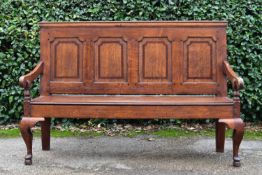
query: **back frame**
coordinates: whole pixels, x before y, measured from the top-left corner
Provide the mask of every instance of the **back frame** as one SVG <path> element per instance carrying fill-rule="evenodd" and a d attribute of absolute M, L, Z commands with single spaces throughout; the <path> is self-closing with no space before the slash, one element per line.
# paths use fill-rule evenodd
<path fill-rule="evenodd" d="M 204 94 L 222 96 L 227 96 L 227 88 L 225 75 L 223 73 L 223 61 L 227 58 L 226 47 L 226 22 L 206 21 L 176 22 L 172 21 L 154 22 L 139 22 L 41 22 L 40 37 L 41 59 L 44 63 L 44 72 L 41 78 L 41 95 L 58 94 L 167 94 L 171 95 L 175 94 L 200 95 Z"/>

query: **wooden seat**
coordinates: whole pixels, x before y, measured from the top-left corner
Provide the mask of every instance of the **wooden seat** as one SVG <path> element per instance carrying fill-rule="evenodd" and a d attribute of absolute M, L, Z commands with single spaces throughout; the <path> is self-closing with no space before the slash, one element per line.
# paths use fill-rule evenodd
<path fill-rule="evenodd" d="M 225 125 L 233 129 L 233 160 L 234 166 L 240 166 L 238 151 L 244 132 L 244 124 L 240 117 L 240 101 L 239 90 L 243 88 L 243 80 L 233 70 L 227 61 L 226 21 L 188 21 L 179 22 L 175 21 L 147 22 L 40 22 L 40 63 L 29 73 L 19 78 L 19 83 L 24 89 L 24 115 L 20 123 L 21 132 L 27 147 L 26 164 L 32 164 L 32 136 L 31 129 L 37 122 L 41 122 L 42 140 L 42 150 L 50 150 L 50 118 L 97 118 L 130 119 L 169 119 L 173 118 L 182 119 L 216 119 L 216 152 L 224 152 L 225 130 Z M 40 96 L 31 100 L 29 91 L 32 83 L 40 74 Z M 231 81 L 233 92 L 233 99 L 227 97 L 227 78 Z"/>
<path fill-rule="evenodd" d="M 111 118 L 132 119 L 136 119 L 173 118 L 173 117 L 180 118 L 194 118 L 198 119 L 205 118 L 233 118 L 233 100 L 227 97 L 203 96 L 162 96 L 156 95 L 152 96 L 148 95 L 141 95 L 137 96 L 131 95 L 111 95 L 101 96 L 91 95 L 87 96 L 83 95 L 54 95 L 50 96 L 41 96 L 32 100 L 31 103 L 31 117 L 38 117 L 43 116 L 47 117 L 90 118 Z"/>
<path fill-rule="evenodd" d="M 141 95 L 137 96 L 133 95 L 107 95 L 103 96 L 89 95 L 90 96 L 82 95 L 54 95 L 50 96 L 41 96 L 31 100 L 31 105 L 147 105 L 156 105 L 187 106 L 211 105 L 220 106 L 224 106 L 233 105 L 233 100 L 227 97 L 205 96 L 164 96 L 166 95 L 160 96 L 156 95 L 152 96 L 148 95 Z"/>

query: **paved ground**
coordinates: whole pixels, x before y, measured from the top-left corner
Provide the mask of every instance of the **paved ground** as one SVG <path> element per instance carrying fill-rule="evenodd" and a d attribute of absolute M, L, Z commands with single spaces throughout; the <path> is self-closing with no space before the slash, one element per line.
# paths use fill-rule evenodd
<path fill-rule="evenodd" d="M 140 136 L 136 138 L 116 137 L 84 138 L 52 138 L 51 151 L 42 151 L 40 145 L 40 138 L 34 139 L 34 157 L 32 166 L 23 166 L 23 157 L 25 153 L 25 146 L 21 138 L 9 139 L 0 139 L 0 174 L 9 175 L 9 174 L 20 175 L 28 174 L 35 175 L 43 174 L 54 175 L 60 174 L 103 175 L 157 175 L 186 174 L 215 174 L 258 175 L 262 174 L 262 141 L 248 141 L 244 140 L 241 147 L 242 164 L 242 168 L 235 168 L 231 166 L 231 158 L 232 142 L 229 140 L 226 141 L 226 149 L 225 153 L 214 153 L 215 143 L 214 139 L 206 138 L 177 139 L 171 138 L 163 139 L 157 138 L 153 141 L 146 140 L 147 136 Z"/>

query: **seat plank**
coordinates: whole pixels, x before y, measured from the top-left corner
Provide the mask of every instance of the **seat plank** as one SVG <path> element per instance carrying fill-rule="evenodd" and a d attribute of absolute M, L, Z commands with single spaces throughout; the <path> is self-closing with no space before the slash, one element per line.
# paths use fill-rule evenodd
<path fill-rule="evenodd" d="M 233 100 L 227 97 L 205 96 L 188 96 L 184 95 L 176 96 L 170 96 L 162 95 L 164 96 L 156 95 L 106 95 L 102 96 L 94 95 L 54 95 L 50 96 L 41 96 L 34 99 L 31 102 L 32 105 L 179 105 L 183 106 L 200 105 L 233 105 Z"/>
<path fill-rule="evenodd" d="M 157 105 L 153 106 L 147 105 L 101 105 L 80 105 L 60 104 L 58 105 L 31 105 L 31 116 L 36 117 L 43 116 L 53 118 L 51 117 L 62 118 L 91 118 L 124 119 L 168 119 L 172 118 L 187 119 L 220 118 L 233 118 L 233 106 L 224 106 L 220 105 L 218 106 L 204 105 L 186 106 L 164 105 Z"/>

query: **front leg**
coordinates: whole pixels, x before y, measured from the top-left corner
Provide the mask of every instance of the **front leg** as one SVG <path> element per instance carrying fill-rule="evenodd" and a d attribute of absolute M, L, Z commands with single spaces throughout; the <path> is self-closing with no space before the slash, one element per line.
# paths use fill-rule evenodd
<path fill-rule="evenodd" d="M 31 128 L 35 126 L 36 123 L 40 121 L 44 121 L 46 119 L 42 118 L 39 118 L 23 117 L 19 125 L 20 131 L 27 148 L 27 155 L 25 157 L 25 165 L 31 165 L 32 163 L 32 145 L 33 135 L 31 129 Z"/>
<path fill-rule="evenodd" d="M 233 129 L 233 166 L 238 167 L 242 164 L 240 164 L 240 159 L 238 154 L 239 152 L 239 147 L 241 142 L 243 138 L 244 132 L 244 123 L 242 119 L 240 118 L 233 118 L 231 119 L 219 119 L 218 123 L 223 123 L 227 125 L 229 128 Z"/>

